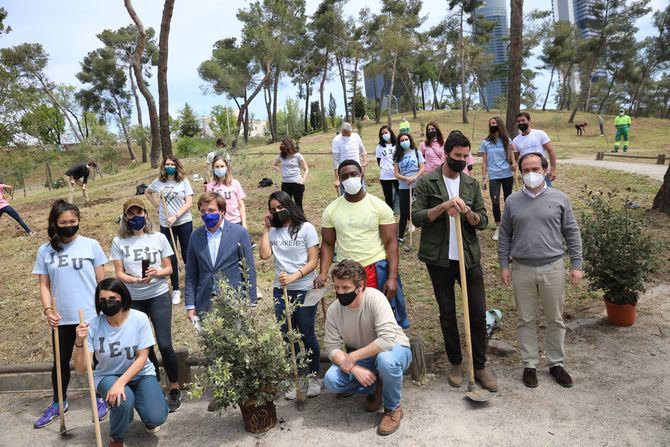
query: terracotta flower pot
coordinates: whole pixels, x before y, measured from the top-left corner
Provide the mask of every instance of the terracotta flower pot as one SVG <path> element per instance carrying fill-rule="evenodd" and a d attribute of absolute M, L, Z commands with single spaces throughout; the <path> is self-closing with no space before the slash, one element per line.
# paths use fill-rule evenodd
<path fill-rule="evenodd" d="M 629 304 L 621 305 L 612 303 L 605 299 L 604 298 L 608 320 L 613 325 L 622 327 L 634 325 L 636 318 L 636 304 Z"/>
<path fill-rule="evenodd" d="M 267 431 L 274 427 L 277 423 L 276 409 L 273 401 L 270 401 L 260 406 L 256 406 L 254 401 L 249 401 L 244 404 L 239 405 L 246 430 L 251 433 L 262 433 Z"/>

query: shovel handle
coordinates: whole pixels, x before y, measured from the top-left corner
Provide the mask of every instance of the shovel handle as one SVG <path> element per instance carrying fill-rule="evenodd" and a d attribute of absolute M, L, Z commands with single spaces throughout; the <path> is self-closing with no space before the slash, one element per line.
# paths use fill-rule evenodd
<path fill-rule="evenodd" d="M 461 291 L 463 306 L 464 324 L 466 343 L 466 347 L 468 355 L 469 369 L 469 384 L 475 384 L 471 339 L 471 333 L 469 313 L 468 291 L 467 287 L 466 272 L 462 235 L 462 228 L 461 217 L 460 214 L 455 217 L 457 242 L 459 258 L 459 267 Z"/>
<path fill-rule="evenodd" d="M 102 447 L 102 443 L 100 425 L 96 399 L 93 372 L 91 363 L 88 358 L 89 350 L 85 341 L 85 360 L 87 372 L 88 384 L 94 425 L 97 447 Z M 79 314 L 80 324 L 85 324 L 84 311 L 80 309 Z"/>
<path fill-rule="evenodd" d="M 55 360 L 56 368 L 57 388 L 58 392 L 57 394 L 59 409 L 60 428 L 60 432 L 63 433 L 66 431 L 65 425 L 63 396 L 61 363 L 60 354 L 60 347 L 59 326 L 53 328 Z M 57 313 L 57 307 L 56 298 L 52 296 L 52 305 L 53 311 Z"/>

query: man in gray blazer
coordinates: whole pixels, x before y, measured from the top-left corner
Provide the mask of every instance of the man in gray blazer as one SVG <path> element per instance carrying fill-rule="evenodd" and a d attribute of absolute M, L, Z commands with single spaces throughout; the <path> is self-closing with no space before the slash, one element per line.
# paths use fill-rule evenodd
<path fill-rule="evenodd" d="M 256 288 L 256 273 L 249 233 L 244 227 L 224 220 L 226 208 L 225 198 L 214 192 L 207 192 L 198 199 L 198 207 L 205 225 L 192 232 L 187 255 L 185 286 L 185 303 L 189 319 L 209 310 L 212 298 L 218 291 L 218 281 L 224 277 L 232 287 L 245 287 L 247 280 L 250 288 L 247 292 L 252 305 L 256 304 L 257 299 Z M 246 271 L 244 271 L 241 262 L 242 258 L 246 260 Z"/>

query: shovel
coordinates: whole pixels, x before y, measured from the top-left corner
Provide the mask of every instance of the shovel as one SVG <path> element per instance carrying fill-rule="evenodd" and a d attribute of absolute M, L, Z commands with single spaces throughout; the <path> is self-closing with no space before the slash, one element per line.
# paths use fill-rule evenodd
<path fill-rule="evenodd" d="M 296 406 L 299 411 L 305 410 L 304 409 L 306 399 L 300 386 L 299 375 L 295 347 L 293 342 L 289 341 L 290 348 L 294 372 L 294 384 L 296 391 Z M 292 327 L 291 314 L 289 311 L 289 300 L 286 286 L 284 286 L 283 290 L 285 305 L 285 311 L 288 328 L 288 332 L 292 332 Z"/>
<path fill-rule="evenodd" d="M 475 384 L 473 360 L 472 351 L 468 299 L 466 273 L 463 246 L 461 216 L 455 216 L 457 242 L 459 258 L 459 266 L 461 290 L 463 303 L 464 325 L 466 341 L 466 346 L 468 357 L 469 377 L 468 388 L 465 396 L 469 399 L 476 402 L 486 402 L 494 395 L 487 390 L 478 388 Z"/>
<path fill-rule="evenodd" d="M 413 234 L 416 230 L 416 228 L 413 223 L 412 221 L 412 217 L 413 197 L 414 199 L 413 192 L 413 186 L 414 185 L 410 184 L 409 191 L 409 222 L 408 229 L 410 237 L 410 244 L 409 249 L 410 251 L 413 247 Z"/>
<path fill-rule="evenodd" d="M 91 362 L 89 361 L 88 354 L 89 352 L 86 346 L 84 351 L 86 352 L 85 359 L 87 371 L 88 384 L 91 403 L 94 427 L 96 439 L 96 447 L 102 447 L 101 432 L 95 392 L 95 389 L 93 373 Z M 79 312 L 80 323 L 85 324 L 84 311 L 80 309 Z M 83 343 L 87 346 L 87 342 Z"/>

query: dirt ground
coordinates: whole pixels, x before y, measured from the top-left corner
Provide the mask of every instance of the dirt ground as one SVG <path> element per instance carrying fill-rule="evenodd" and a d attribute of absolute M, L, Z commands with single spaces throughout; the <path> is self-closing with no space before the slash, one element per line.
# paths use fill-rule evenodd
<path fill-rule="evenodd" d="M 471 404 L 463 395 L 464 389 L 451 388 L 442 374 L 431 375 L 430 384 L 419 387 L 406 380 L 403 401 L 405 416 L 398 432 L 386 438 L 376 436 L 374 428 L 380 416 L 363 413 L 360 407 L 362 396 L 339 399 L 327 393 L 309 401 L 304 412 L 298 412 L 293 405 L 280 399 L 277 410 L 280 425 L 266 434 L 252 435 L 244 431 L 239 410 L 231 409 L 219 416 L 205 411 L 206 401 L 186 401 L 179 411 L 171 415 L 157 436 L 145 434 L 140 423 L 134 421 L 126 440 L 128 446 L 230 446 L 405 445 L 418 446 L 447 445 L 470 446 L 660 446 L 670 445 L 670 330 L 670 284 L 661 284 L 648 290 L 639 303 L 638 320 L 633 327 L 615 329 L 604 320 L 569 331 L 566 338 L 567 368 L 573 375 L 575 386 L 567 390 L 554 383 L 545 368 L 538 371 L 540 386 L 533 390 L 524 387 L 520 380 L 521 368 L 519 364 L 504 364 L 495 358 L 490 359 L 500 384 L 498 395 L 486 404 Z M 47 393 L 0 395 L 0 446 L 27 446 L 94 445 L 87 395 L 73 392 L 66 425 L 71 431 L 67 438 L 58 437 L 58 421 L 41 430 L 34 430 L 31 425 L 49 397 Z M 104 440 L 110 427 L 106 420 L 102 425 Z"/>

